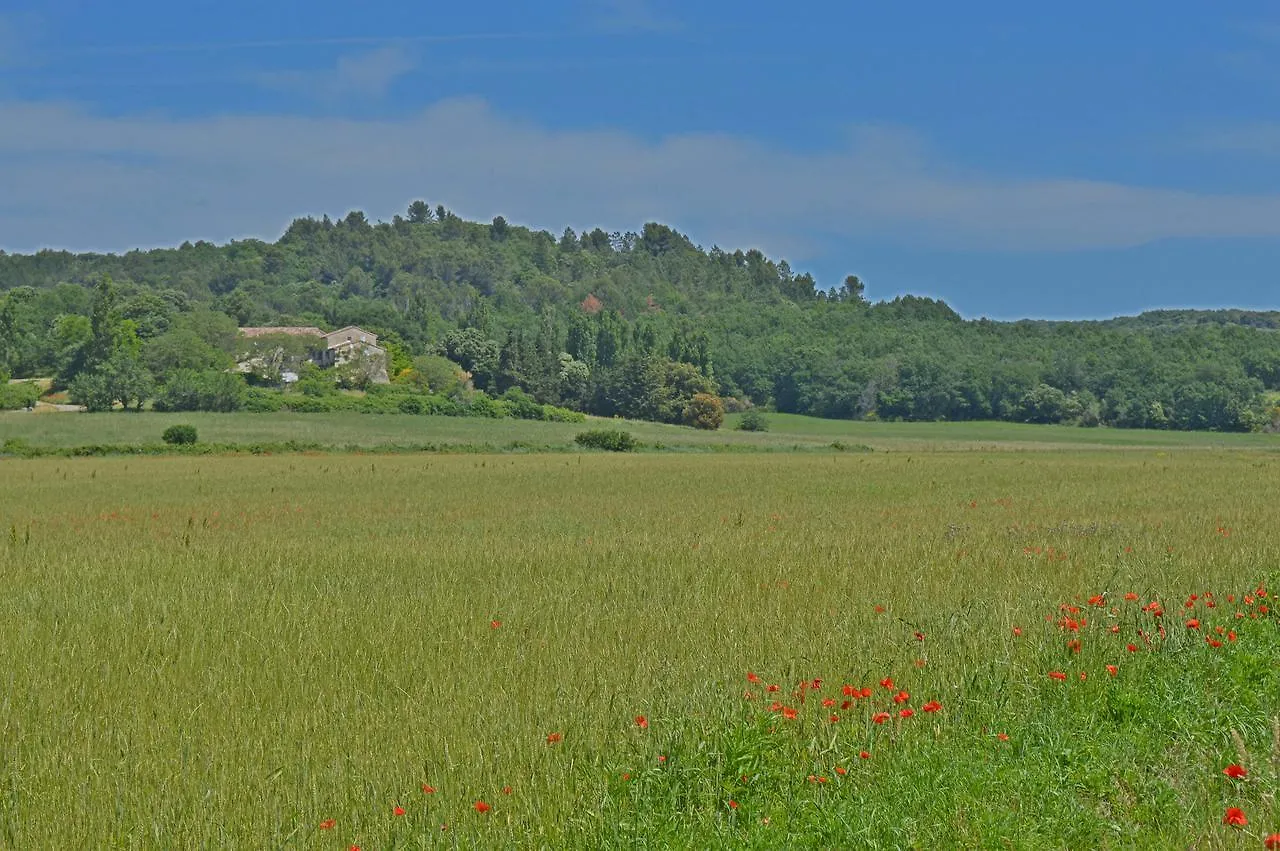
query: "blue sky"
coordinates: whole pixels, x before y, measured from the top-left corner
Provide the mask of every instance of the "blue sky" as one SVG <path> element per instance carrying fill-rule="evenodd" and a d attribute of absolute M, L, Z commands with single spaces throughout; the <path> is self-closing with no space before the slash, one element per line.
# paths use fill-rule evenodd
<path fill-rule="evenodd" d="M 568 0 L 541 3 L 265 2 L 175 3 L 0 0 L 0 249 L 25 252 L 44 247 L 116 251 L 199 239 L 276 238 L 294 216 L 360 210 L 385 221 L 419 197 L 479 220 L 495 216 L 558 232 L 565 226 L 636 230 L 649 219 L 672 224 L 705 246 L 758 247 L 833 286 L 849 272 L 862 276 L 873 299 L 909 292 L 942 297 L 966 316 L 1073 318 L 1127 314 L 1154 307 L 1280 307 L 1280 9 L 1262 2 L 954 3 L 811 2 L 791 6 L 747 0 Z"/>

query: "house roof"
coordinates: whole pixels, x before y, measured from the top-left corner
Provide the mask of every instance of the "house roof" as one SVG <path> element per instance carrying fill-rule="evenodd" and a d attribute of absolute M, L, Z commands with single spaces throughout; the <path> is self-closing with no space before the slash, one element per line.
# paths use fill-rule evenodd
<path fill-rule="evenodd" d="M 273 334 L 284 334 L 298 336 L 313 336 L 322 337 L 327 335 L 318 328 L 311 326 L 283 326 L 279 327 L 243 327 L 238 329 L 240 334 L 246 337 L 256 337 Z"/>
<path fill-rule="evenodd" d="M 353 331 L 370 336 L 378 336 L 356 326 L 348 326 L 329 332 L 322 332 L 324 337 L 349 331 Z"/>

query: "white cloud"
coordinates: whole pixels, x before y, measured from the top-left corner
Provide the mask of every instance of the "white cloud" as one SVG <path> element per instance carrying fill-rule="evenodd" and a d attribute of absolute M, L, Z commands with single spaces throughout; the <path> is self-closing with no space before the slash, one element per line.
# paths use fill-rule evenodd
<path fill-rule="evenodd" d="M 0 248 L 26 251 L 49 245 L 104 250 L 246 236 L 275 237 L 293 216 L 363 209 L 373 218 L 388 218 L 419 197 L 477 219 L 504 214 L 508 219 L 554 230 L 564 225 L 635 229 L 648 219 L 668 222 L 706 244 L 758 247 L 803 262 L 821 246 L 849 238 L 875 237 L 913 245 L 990 250 L 1061 250 L 1124 247 L 1172 237 L 1280 237 L 1280 196 L 1212 194 L 1084 180 L 967 174 L 948 167 L 905 132 L 861 127 L 841 146 L 813 154 L 790 153 L 739 137 L 691 134 L 650 141 L 615 131 L 558 131 L 504 117 L 479 100 L 455 98 L 398 121 L 232 115 L 187 119 L 96 116 L 70 104 L 0 102 Z"/>
<path fill-rule="evenodd" d="M 295 70 L 259 72 L 252 78 L 266 87 L 296 92 L 323 100 L 334 100 L 352 97 L 383 97 L 393 82 L 417 68 L 417 62 L 401 44 L 385 46 L 365 53 L 343 56 L 338 59 L 334 68 L 314 71 Z"/>

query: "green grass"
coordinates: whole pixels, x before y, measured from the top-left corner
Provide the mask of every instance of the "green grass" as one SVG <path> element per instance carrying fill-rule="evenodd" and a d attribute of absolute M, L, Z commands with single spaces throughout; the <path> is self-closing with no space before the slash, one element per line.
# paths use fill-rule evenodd
<path fill-rule="evenodd" d="M 1280 580 L 1280 514 L 1268 488 L 1280 478 L 1280 456 L 1267 452 L 1000 451 L 849 454 L 183 457 L 0 461 L 0 847 L 636 847 L 1255 847 L 1280 821 L 1271 791 L 1280 780 L 1271 725 L 1280 714 L 1280 624 L 1225 596 Z M 1240 639 L 1213 650 L 1182 624 L 1186 595 L 1212 590 L 1221 607 L 1193 609 L 1204 625 L 1237 628 Z M 943 711 L 881 726 L 869 723 L 873 708 L 891 707 L 883 676 Z M 1122 647 L 1154 623 L 1122 594 L 1163 600 L 1170 639 L 1135 655 Z M 849 682 L 876 692 L 833 725 L 819 700 Z M 1089 614 L 1078 656 L 1056 622 L 1067 602 Z M 1225 806 L 1242 806 L 1252 823 L 1242 832 L 1220 824 Z M 1244 760 L 1252 776 L 1229 782 L 1221 768 Z M 815 677 L 825 684 L 801 704 L 793 690 Z M 773 698 L 799 710 L 792 722 L 767 709 Z"/>

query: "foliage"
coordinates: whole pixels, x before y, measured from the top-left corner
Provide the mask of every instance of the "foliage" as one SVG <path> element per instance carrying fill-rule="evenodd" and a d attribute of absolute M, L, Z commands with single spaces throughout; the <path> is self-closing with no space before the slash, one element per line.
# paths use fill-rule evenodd
<path fill-rule="evenodd" d="M 738 425 L 739 430 L 751 432 L 768 432 L 768 422 L 766 418 L 759 410 L 752 408 L 743 413 Z"/>
<path fill-rule="evenodd" d="M 189 369 L 180 369 L 173 372 L 165 383 L 157 389 L 153 407 L 157 411 L 203 411 L 230 412 L 240 410 L 245 404 L 248 388 L 243 377 L 239 374 L 216 370 L 197 371 Z"/>
<path fill-rule="evenodd" d="M 616 452 L 627 452 L 632 451 L 638 447 L 640 443 L 629 433 L 621 430 L 599 429 L 581 432 L 575 436 L 575 441 L 579 446 Z"/>
<path fill-rule="evenodd" d="M 719 429 L 724 419 L 724 408 L 718 396 L 706 393 L 696 393 L 682 412 L 682 420 L 683 424 L 700 429 L 713 431 Z"/>
<path fill-rule="evenodd" d="M 163 442 L 167 444 L 178 445 L 186 445 L 195 444 L 198 439 L 197 429 L 193 425 L 175 424 L 165 429 L 162 435 Z"/>
<path fill-rule="evenodd" d="M 0 410 L 12 410 L 34 407 L 39 400 L 41 393 L 39 386 L 33 382 L 22 382 L 10 383 L 6 380 L 0 382 Z"/>

